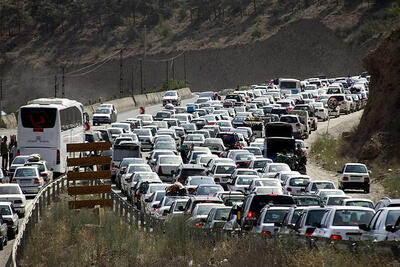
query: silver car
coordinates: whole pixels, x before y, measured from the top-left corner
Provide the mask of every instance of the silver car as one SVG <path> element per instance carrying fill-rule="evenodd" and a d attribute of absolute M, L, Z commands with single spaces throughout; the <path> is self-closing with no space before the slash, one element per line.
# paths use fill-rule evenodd
<path fill-rule="evenodd" d="M 18 167 L 16 170 L 12 179 L 12 183 L 18 183 L 21 188 L 22 192 L 26 195 L 36 195 L 42 188 L 44 184 L 44 181 L 37 167 L 23 166 L 25 167 Z"/>

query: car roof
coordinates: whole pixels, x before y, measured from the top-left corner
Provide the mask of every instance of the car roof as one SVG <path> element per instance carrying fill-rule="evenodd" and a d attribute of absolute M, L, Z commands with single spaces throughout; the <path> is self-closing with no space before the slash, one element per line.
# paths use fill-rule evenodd
<path fill-rule="evenodd" d="M 340 209 L 349 210 L 361 210 L 370 211 L 374 211 L 373 209 L 365 207 L 353 206 L 332 206 L 331 208 L 335 210 L 342 210 Z"/>
<path fill-rule="evenodd" d="M 182 163 L 181 168 L 186 168 L 184 169 L 189 168 L 200 169 L 204 169 L 204 166 L 200 164 L 183 164 Z"/>
<path fill-rule="evenodd" d="M 0 202 L 0 205 L 4 205 L 11 206 L 12 205 L 11 202 L 7 202 L 3 201 L 5 202 Z"/>
<path fill-rule="evenodd" d="M 369 199 L 357 198 L 348 198 L 350 199 L 345 199 L 342 201 L 346 202 L 357 201 L 361 201 L 373 203 L 373 201 Z"/>

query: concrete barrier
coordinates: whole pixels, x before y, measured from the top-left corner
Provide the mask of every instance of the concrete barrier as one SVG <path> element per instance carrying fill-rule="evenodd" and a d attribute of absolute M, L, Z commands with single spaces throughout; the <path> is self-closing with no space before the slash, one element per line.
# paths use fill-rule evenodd
<path fill-rule="evenodd" d="M 148 102 L 147 95 L 143 94 L 145 95 L 134 95 L 133 97 L 136 107 L 144 106 L 148 104 Z"/>
<path fill-rule="evenodd" d="M 161 103 L 165 92 L 154 92 L 156 93 L 151 93 L 140 95 L 135 95 L 132 97 L 127 97 L 119 99 L 103 102 L 105 103 L 114 104 L 118 112 L 122 112 L 136 108 L 141 106 L 145 106 L 150 104 L 154 104 Z M 17 120 L 16 113 L 12 113 L 4 116 L 2 116 L 1 123 L 1 127 L 4 127 L 8 129 L 17 127 Z M 183 88 L 178 90 L 179 93 L 182 99 L 186 99 L 191 97 L 192 93 L 190 88 Z M 101 103 L 96 103 L 96 104 L 84 106 L 84 112 L 87 112 L 89 114 L 90 118 Z"/>
<path fill-rule="evenodd" d="M 16 128 L 17 126 L 17 118 L 15 113 L 10 113 L 12 114 L 5 115 L 1 117 L 1 122 L 2 126 L 9 129 L 10 128 Z"/>

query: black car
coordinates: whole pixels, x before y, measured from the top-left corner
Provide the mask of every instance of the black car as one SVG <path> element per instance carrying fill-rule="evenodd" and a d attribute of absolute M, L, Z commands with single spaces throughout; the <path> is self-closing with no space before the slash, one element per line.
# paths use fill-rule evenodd
<path fill-rule="evenodd" d="M 222 132 L 217 134 L 216 138 L 220 138 L 223 142 L 225 147 L 228 149 L 236 149 L 240 147 L 240 139 L 237 133 L 231 132 Z"/>

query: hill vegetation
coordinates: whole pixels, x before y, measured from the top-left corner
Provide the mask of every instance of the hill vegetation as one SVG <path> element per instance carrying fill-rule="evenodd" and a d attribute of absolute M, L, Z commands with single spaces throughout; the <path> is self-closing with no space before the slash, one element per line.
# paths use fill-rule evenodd
<path fill-rule="evenodd" d="M 45 63 L 53 63 L 55 58 L 59 61 L 66 59 L 72 61 L 92 61 L 111 51 L 123 46 L 134 49 L 138 53 L 142 53 L 145 42 L 148 53 L 168 52 L 172 51 L 213 47 L 223 47 L 251 42 L 269 37 L 286 24 L 302 18 L 318 18 L 348 42 L 362 43 L 377 35 L 388 31 L 398 24 L 400 16 L 399 0 L 301 0 L 288 0 L 284 1 L 272 0 L 4 0 L 0 5 L 0 36 L 2 43 L 0 50 L 3 60 L 14 60 L 22 55 L 24 60 L 34 62 L 39 66 Z"/>

